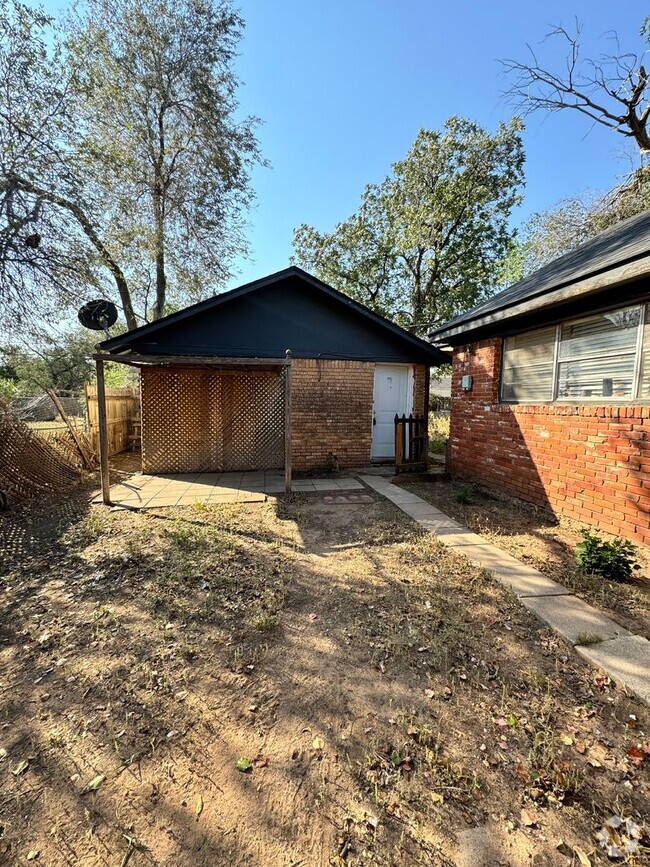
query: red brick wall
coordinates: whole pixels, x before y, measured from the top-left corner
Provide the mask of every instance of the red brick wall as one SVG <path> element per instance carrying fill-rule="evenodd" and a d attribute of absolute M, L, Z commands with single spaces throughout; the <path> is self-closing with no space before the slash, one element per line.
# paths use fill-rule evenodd
<path fill-rule="evenodd" d="M 326 465 L 329 452 L 334 455 L 340 468 L 370 465 L 372 436 L 372 414 L 375 364 L 370 362 L 313 359 L 293 359 L 292 366 L 292 453 L 293 470 L 300 471 L 320 469 Z M 414 365 L 414 411 L 422 413 L 424 404 L 425 365 Z"/>
<path fill-rule="evenodd" d="M 502 340 L 491 339 L 455 349 L 453 362 L 451 428 L 449 450 L 450 471 L 453 475 L 496 488 L 592 526 L 650 544 L 650 406 L 540 405 L 515 405 L 498 403 Z M 473 376 L 473 390 L 464 393 L 459 382 L 465 373 Z"/>

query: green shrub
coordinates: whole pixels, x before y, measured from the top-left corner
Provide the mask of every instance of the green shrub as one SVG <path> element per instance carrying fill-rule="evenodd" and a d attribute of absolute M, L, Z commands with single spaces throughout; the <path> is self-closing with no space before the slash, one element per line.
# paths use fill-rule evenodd
<path fill-rule="evenodd" d="M 461 484 L 454 490 L 453 494 L 453 498 L 457 503 L 462 504 L 467 504 L 471 503 L 471 498 L 472 490 L 470 486 L 465 484 Z"/>
<path fill-rule="evenodd" d="M 620 581 L 630 578 L 634 570 L 641 569 L 640 565 L 636 561 L 636 548 L 630 541 L 618 538 L 611 542 L 603 540 L 588 530 L 582 530 L 583 541 L 576 546 L 575 554 L 578 565 L 581 571 L 599 575 L 606 579 L 614 581 Z"/>

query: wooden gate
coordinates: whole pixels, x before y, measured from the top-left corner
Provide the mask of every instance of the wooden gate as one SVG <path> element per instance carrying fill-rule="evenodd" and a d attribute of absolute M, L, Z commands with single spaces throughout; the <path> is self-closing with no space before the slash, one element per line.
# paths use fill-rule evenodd
<path fill-rule="evenodd" d="M 425 472 L 427 468 L 428 448 L 427 420 L 424 415 L 415 415 L 411 414 L 407 417 L 395 415 L 395 461 L 396 473 L 405 472 Z"/>

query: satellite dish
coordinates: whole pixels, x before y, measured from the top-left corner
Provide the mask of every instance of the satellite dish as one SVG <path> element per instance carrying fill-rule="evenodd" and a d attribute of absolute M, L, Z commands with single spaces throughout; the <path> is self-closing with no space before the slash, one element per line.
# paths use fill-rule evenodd
<path fill-rule="evenodd" d="M 116 306 L 112 302 L 102 299 L 87 302 L 78 312 L 78 318 L 82 325 L 89 329 L 98 331 L 107 329 L 114 325 L 118 317 Z"/>

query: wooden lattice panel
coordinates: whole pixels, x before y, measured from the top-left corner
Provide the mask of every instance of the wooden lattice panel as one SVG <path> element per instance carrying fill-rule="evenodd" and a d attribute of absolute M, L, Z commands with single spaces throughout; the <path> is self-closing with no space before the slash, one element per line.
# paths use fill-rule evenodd
<path fill-rule="evenodd" d="M 78 480 L 79 472 L 75 465 L 79 458 L 70 440 L 64 448 L 62 443 L 57 444 L 46 442 L 15 416 L 4 404 L 0 401 L 0 489 L 8 496 L 9 504 L 48 492 L 62 492 L 68 490 L 71 484 Z"/>
<path fill-rule="evenodd" d="M 149 473 L 178 473 L 236 471 L 279 468 L 284 466 L 284 375 L 276 371 L 257 370 L 160 368 L 144 368 L 141 377 L 142 421 L 142 451 L 143 471 Z"/>

